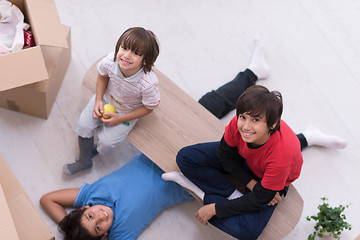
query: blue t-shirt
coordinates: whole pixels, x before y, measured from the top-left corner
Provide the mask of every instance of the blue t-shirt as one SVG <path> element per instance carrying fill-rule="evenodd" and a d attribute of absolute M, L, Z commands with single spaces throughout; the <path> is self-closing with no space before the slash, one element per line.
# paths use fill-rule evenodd
<path fill-rule="evenodd" d="M 89 184 L 85 183 L 81 188 L 74 203 L 74 207 L 90 206 L 99 204 L 108 206 L 113 210 L 114 214 L 113 224 L 109 230 L 108 240 L 125 240 L 136 239 L 141 232 L 153 219 L 160 211 L 175 204 L 186 201 L 190 201 L 194 198 L 179 185 L 173 182 L 164 181 L 161 177 L 163 171 L 158 167 L 148 158 L 143 154 L 139 154 L 119 169 L 108 175 L 101 178 L 93 184 Z"/>

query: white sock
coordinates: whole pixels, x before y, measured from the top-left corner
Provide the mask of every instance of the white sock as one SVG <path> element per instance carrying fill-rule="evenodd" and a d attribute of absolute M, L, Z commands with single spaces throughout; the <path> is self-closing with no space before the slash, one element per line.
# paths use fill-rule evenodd
<path fill-rule="evenodd" d="M 194 184 L 188 179 L 180 172 L 172 171 L 174 172 L 169 172 L 162 174 L 162 178 L 167 181 L 173 181 L 177 183 L 183 187 L 191 191 L 196 195 L 202 200 L 204 200 L 204 192 Z"/>
<path fill-rule="evenodd" d="M 268 78 L 270 74 L 270 70 L 268 65 L 265 59 L 264 53 L 261 44 L 260 39 L 257 37 L 255 40 L 255 44 L 254 48 L 248 68 L 249 69 L 259 78 L 257 79 L 263 79 Z"/>
<path fill-rule="evenodd" d="M 320 146 L 328 148 L 331 148 L 342 149 L 346 147 L 347 143 L 344 139 L 332 135 L 328 135 L 322 132 L 316 128 L 312 126 L 309 126 L 303 133 L 303 134 L 307 140 L 308 146 L 317 145 L 315 146 Z"/>
<path fill-rule="evenodd" d="M 239 198 L 244 195 L 239 191 L 236 189 L 235 190 L 232 194 L 227 197 L 228 200 L 237 199 L 235 198 Z"/>

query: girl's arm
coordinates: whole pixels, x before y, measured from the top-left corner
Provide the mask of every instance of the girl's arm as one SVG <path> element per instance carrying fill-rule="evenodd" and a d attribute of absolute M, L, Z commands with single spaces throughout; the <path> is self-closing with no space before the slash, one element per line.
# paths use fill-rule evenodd
<path fill-rule="evenodd" d="M 108 81 L 109 81 L 109 77 L 107 76 L 103 76 L 99 74 L 98 75 L 96 87 L 96 93 L 94 111 L 94 118 L 102 118 L 103 108 L 103 96 L 107 87 Z"/>
<path fill-rule="evenodd" d="M 40 202 L 41 205 L 50 217 L 57 223 L 59 223 L 67 214 L 66 210 L 65 212 L 65 207 L 72 207 L 75 201 L 77 195 L 79 191 L 79 188 L 75 188 L 71 189 L 64 189 L 48 193 L 41 197 Z"/>

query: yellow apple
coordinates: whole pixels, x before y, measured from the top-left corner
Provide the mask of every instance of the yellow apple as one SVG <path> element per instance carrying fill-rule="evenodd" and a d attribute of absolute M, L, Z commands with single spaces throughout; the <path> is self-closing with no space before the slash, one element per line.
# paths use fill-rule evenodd
<path fill-rule="evenodd" d="M 105 113 L 116 113 L 116 110 L 114 106 L 110 104 L 105 104 L 103 108 L 104 108 L 103 118 L 107 119 L 111 117 L 105 115 Z"/>

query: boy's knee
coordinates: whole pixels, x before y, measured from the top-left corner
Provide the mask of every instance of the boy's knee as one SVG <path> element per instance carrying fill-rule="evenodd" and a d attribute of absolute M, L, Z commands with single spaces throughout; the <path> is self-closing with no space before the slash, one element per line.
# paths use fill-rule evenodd
<path fill-rule="evenodd" d="M 178 152 L 176 158 L 176 162 L 178 166 L 180 169 L 181 170 L 185 169 L 187 166 L 191 165 L 191 161 L 192 162 L 189 156 L 191 155 L 191 151 L 189 147 L 184 147 Z"/>
<path fill-rule="evenodd" d="M 184 157 L 182 156 L 184 156 L 183 151 L 183 149 L 181 149 L 177 154 L 176 158 L 176 162 L 178 166 L 180 169 L 180 170 L 182 169 Z"/>
<path fill-rule="evenodd" d="M 113 149 L 117 147 L 120 143 L 126 139 L 127 134 L 116 134 L 112 133 L 113 128 L 109 130 L 105 131 L 99 131 L 97 135 L 98 137 L 97 149 L 100 154 L 105 154 L 109 152 Z"/>
<path fill-rule="evenodd" d="M 257 217 L 251 216 L 244 214 L 245 215 L 240 215 L 228 218 L 222 221 L 219 219 L 215 218 L 214 220 L 210 220 L 210 222 L 222 230 L 228 233 L 234 237 L 241 240 L 254 240 L 258 238 L 262 232 L 266 225 L 267 224 Z M 216 221 L 219 220 L 220 223 Z"/>
<path fill-rule="evenodd" d="M 80 118 L 77 123 L 76 130 L 77 135 L 84 138 L 89 138 L 94 136 L 95 131 L 96 127 L 92 127 L 92 123 L 91 125 L 89 122 L 82 118 Z"/>
<path fill-rule="evenodd" d="M 83 125 L 79 125 L 79 123 L 76 129 L 76 134 L 81 137 L 85 138 L 89 138 L 94 137 L 95 130 L 93 129 L 91 129 Z"/>
<path fill-rule="evenodd" d="M 79 132 L 89 131 L 88 126 L 83 122 L 85 121 L 80 121 L 80 119 L 77 123 L 76 129 L 78 133 Z"/>
<path fill-rule="evenodd" d="M 240 229 L 240 228 L 233 229 L 231 235 L 241 240 L 255 240 L 258 238 L 262 231 L 257 228 L 256 224 L 251 225 L 253 226 L 248 226 L 245 228 Z"/>
<path fill-rule="evenodd" d="M 103 155 L 108 153 L 118 145 L 119 144 L 115 142 L 110 140 L 111 139 L 103 139 L 99 138 L 97 145 L 97 150 L 99 154 Z"/>

